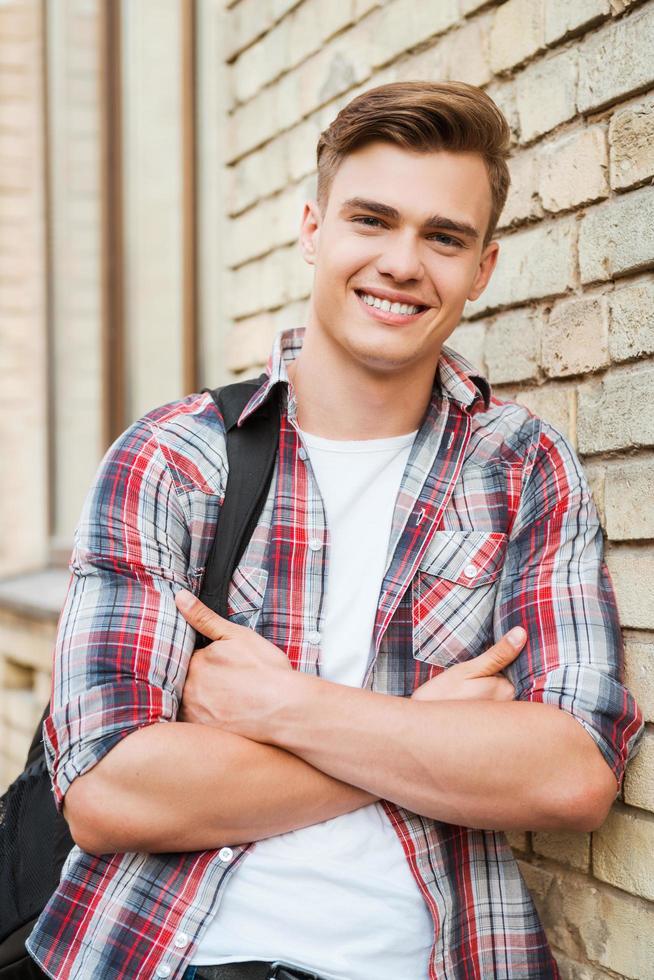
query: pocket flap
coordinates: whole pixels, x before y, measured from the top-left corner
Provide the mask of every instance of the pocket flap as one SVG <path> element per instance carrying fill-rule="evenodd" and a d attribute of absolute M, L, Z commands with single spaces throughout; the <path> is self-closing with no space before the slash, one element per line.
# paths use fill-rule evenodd
<path fill-rule="evenodd" d="M 473 588 L 494 581 L 500 573 L 503 566 L 507 545 L 507 535 L 502 533 L 479 531 L 436 531 L 433 536 L 428 548 L 419 565 L 420 572 Z"/>
<path fill-rule="evenodd" d="M 263 602 L 268 576 L 268 571 L 260 567 L 246 567 L 241 565 L 236 568 L 229 586 L 227 599 L 229 615 L 248 612 L 260 609 Z"/>

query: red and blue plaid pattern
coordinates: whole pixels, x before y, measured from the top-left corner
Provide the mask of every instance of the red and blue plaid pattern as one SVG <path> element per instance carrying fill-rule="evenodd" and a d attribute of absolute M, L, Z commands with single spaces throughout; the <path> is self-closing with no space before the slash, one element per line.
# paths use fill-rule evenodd
<path fill-rule="evenodd" d="M 430 404 L 412 449 L 397 499 L 374 630 L 375 650 L 363 686 L 403 697 L 446 666 L 477 656 L 514 624 L 527 628 L 528 644 L 507 672 L 519 699 L 552 703 L 571 714 L 589 731 L 620 784 L 627 759 L 638 747 L 644 726 L 641 713 L 623 683 L 622 646 L 613 592 L 604 560 L 601 528 L 581 466 L 564 436 L 517 404 L 498 400 L 465 360 L 445 347 L 440 360 Z M 55 653 L 51 714 L 44 726 L 47 757 L 58 807 L 73 779 L 95 765 L 118 741 L 144 725 L 175 720 L 196 635 L 176 610 L 173 594 L 183 586 L 198 594 L 226 482 L 224 427 L 213 402 L 207 394 L 195 394 L 152 411 L 129 428 L 107 451 L 85 503 L 74 543 L 69 591 L 60 619 Z M 218 852 L 89 855 L 75 846 L 67 859 L 59 886 L 28 940 L 29 951 L 49 976 L 69 980 L 182 977 L 197 943 L 223 896 L 226 882 L 254 844 L 232 848 L 235 857 L 226 864 Z M 383 803 L 434 920 L 434 942 L 424 974 L 432 980 L 514 980 L 560 976 L 538 916 L 504 833 L 442 823 Z M 276 467 L 267 503 L 229 588 L 229 617 L 255 629 L 286 651 L 295 669 L 320 674 L 320 647 L 314 641 L 324 617 L 330 537 L 320 493 L 298 436 L 293 388 L 287 387 Z M 243 410 L 242 420 L 258 409 L 276 383 L 288 385 L 286 366 L 302 347 L 303 329 L 278 334 L 267 370 L 268 378 Z M 307 546 L 317 537 L 327 546 L 316 551 Z"/>

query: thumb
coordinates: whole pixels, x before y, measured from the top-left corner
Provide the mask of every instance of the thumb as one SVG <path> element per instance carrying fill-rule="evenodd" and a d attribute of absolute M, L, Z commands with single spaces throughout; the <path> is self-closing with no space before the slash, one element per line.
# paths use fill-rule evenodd
<path fill-rule="evenodd" d="M 469 662 L 470 669 L 469 676 L 480 677 L 494 676 L 515 659 L 523 647 L 527 637 L 526 631 L 521 627 L 514 627 L 495 644 L 486 651 Z"/>
<path fill-rule="evenodd" d="M 204 636 L 211 640 L 217 640 L 226 638 L 232 635 L 235 628 L 233 623 L 217 614 L 185 588 L 175 594 L 175 602 L 178 609 L 191 626 Z"/>

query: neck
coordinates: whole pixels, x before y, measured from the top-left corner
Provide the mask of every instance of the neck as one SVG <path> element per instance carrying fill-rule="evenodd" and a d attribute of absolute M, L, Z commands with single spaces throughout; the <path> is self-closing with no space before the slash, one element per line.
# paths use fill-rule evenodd
<path fill-rule="evenodd" d="M 419 428 L 430 401 L 435 367 L 426 373 L 423 367 L 418 377 L 414 366 L 413 371 L 386 373 L 374 372 L 348 358 L 330 344 L 321 342 L 319 332 L 308 329 L 300 353 L 288 367 L 288 373 L 297 400 L 297 420 L 300 427 L 308 433 L 327 438 L 348 440 L 384 438 L 409 433 Z"/>

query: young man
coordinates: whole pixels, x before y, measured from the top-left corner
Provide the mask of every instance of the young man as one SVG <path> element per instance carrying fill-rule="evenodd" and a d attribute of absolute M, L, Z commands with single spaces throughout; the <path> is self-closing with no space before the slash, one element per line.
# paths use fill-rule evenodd
<path fill-rule="evenodd" d="M 55 894 L 27 943 L 31 955 L 51 978 L 157 978 L 387 980 L 558 977 L 554 958 L 503 831 L 514 828 L 591 830 L 604 821 L 642 731 L 642 716 L 622 682 L 620 635 L 596 511 L 578 461 L 564 437 L 520 406 L 497 399 L 468 363 L 443 345 L 459 321 L 465 302 L 481 295 L 495 267 L 499 245 L 491 239 L 506 196 L 508 128 L 499 110 L 481 90 L 462 84 L 398 83 L 365 92 L 342 110 L 318 144 L 318 195 L 303 208 L 300 245 L 315 274 L 306 328 L 278 334 L 264 382 L 238 419 L 245 426 L 279 384 L 283 393 L 279 451 L 268 501 L 231 583 L 229 621 L 210 612 L 196 600 L 225 484 L 224 428 L 209 395 L 193 395 L 153 411 L 133 425 L 107 453 L 83 511 L 71 563 L 73 578 L 57 637 L 52 714 L 44 727 L 57 804 L 63 807 L 76 841 Z M 196 629 L 215 642 L 193 653 Z"/>

